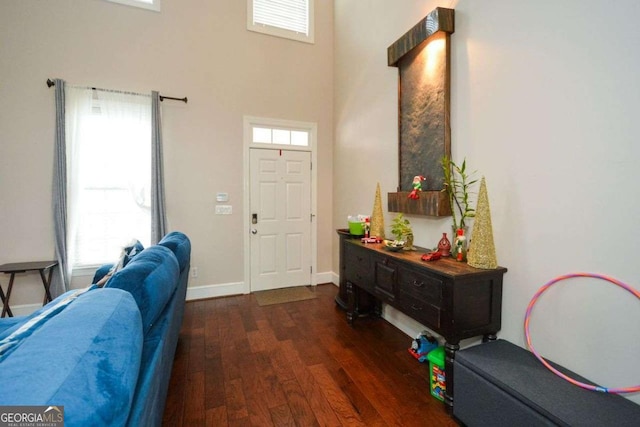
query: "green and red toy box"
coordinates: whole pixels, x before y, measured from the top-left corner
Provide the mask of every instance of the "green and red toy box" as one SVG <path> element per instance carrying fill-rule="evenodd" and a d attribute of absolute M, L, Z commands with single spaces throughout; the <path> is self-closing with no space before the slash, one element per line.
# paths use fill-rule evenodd
<path fill-rule="evenodd" d="M 445 352 L 444 347 L 441 346 L 427 353 L 427 359 L 429 360 L 430 380 L 430 391 L 432 396 L 444 402 L 444 395 L 446 388 L 445 367 Z"/>

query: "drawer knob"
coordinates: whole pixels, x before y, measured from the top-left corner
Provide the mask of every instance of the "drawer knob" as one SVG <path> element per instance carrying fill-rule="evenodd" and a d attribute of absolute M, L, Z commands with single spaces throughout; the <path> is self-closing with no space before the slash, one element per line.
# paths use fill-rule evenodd
<path fill-rule="evenodd" d="M 411 305 L 412 310 L 417 311 L 421 311 L 422 309 L 422 307 L 421 306 L 417 306 L 414 304 Z"/>
<path fill-rule="evenodd" d="M 413 284 L 416 287 L 422 287 L 424 286 L 424 282 L 415 280 L 414 279 Z"/>

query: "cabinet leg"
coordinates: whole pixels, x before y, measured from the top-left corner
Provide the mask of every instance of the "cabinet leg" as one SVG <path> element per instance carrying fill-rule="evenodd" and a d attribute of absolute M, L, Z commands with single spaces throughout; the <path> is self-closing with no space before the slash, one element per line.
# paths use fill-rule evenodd
<path fill-rule="evenodd" d="M 373 309 L 373 315 L 378 318 L 382 317 L 382 303 L 381 301 L 376 299 Z"/>
<path fill-rule="evenodd" d="M 356 291 L 353 284 L 350 282 L 346 282 L 347 305 L 346 314 L 347 321 L 349 325 L 353 325 L 354 320 L 357 316 L 356 299 L 357 298 Z"/>
<path fill-rule="evenodd" d="M 482 342 L 485 343 L 489 341 L 495 341 L 497 338 L 497 334 L 495 333 L 488 333 L 483 336 Z"/>
<path fill-rule="evenodd" d="M 445 342 L 445 376 L 446 386 L 444 396 L 444 400 L 447 412 L 451 415 L 453 413 L 454 389 L 453 385 L 454 379 L 454 374 L 453 365 L 455 357 L 455 353 L 461 348 L 458 343 Z"/>

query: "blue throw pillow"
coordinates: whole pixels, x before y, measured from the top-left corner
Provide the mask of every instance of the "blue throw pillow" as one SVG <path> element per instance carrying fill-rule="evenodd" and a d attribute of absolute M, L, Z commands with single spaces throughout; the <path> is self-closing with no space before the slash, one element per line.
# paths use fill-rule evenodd
<path fill-rule="evenodd" d="M 109 267 L 109 265 L 102 266 L 96 273 L 92 282 L 100 286 L 104 286 L 114 274 L 125 267 L 133 258 L 144 250 L 144 247 L 139 240 L 133 239 L 127 246 L 123 247 L 121 254 L 117 262 L 113 266 Z M 108 272 L 104 271 L 108 268 Z"/>
<path fill-rule="evenodd" d="M 118 271 L 123 268 L 138 254 L 144 250 L 144 247 L 139 240 L 132 240 L 128 245 L 123 248 L 120 258 L 110 273 L 112 274 Z"/>

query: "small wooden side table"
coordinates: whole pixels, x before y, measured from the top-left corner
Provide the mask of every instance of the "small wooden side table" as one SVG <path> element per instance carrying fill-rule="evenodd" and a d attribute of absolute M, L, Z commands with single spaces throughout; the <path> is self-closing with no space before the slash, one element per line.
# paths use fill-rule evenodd
<path fill-rule="evenodd" d="M 0 285 L 0 297 L 2 300 L 3 305 L 2 312 L 0 317 L 4 317 L 7 315 L 13 318 L 13 314 L 10 308 L 9 302 L 16 273 L 21 273 L 38 271 L 40 275 L 45 291 L 45 295 L 43 305 L 52 300 L 49 287 L 51 283 L 52 275 L 54 268 L 58 265 L 58 261 L 35 261 L 31 262 L 11 263 L 4 264 L 0 266 L 0 273 L 11 274 L 6 296 L 4 293 Z M 45 278 L 45 273 L 48 269 L 48 276 Z"/>

